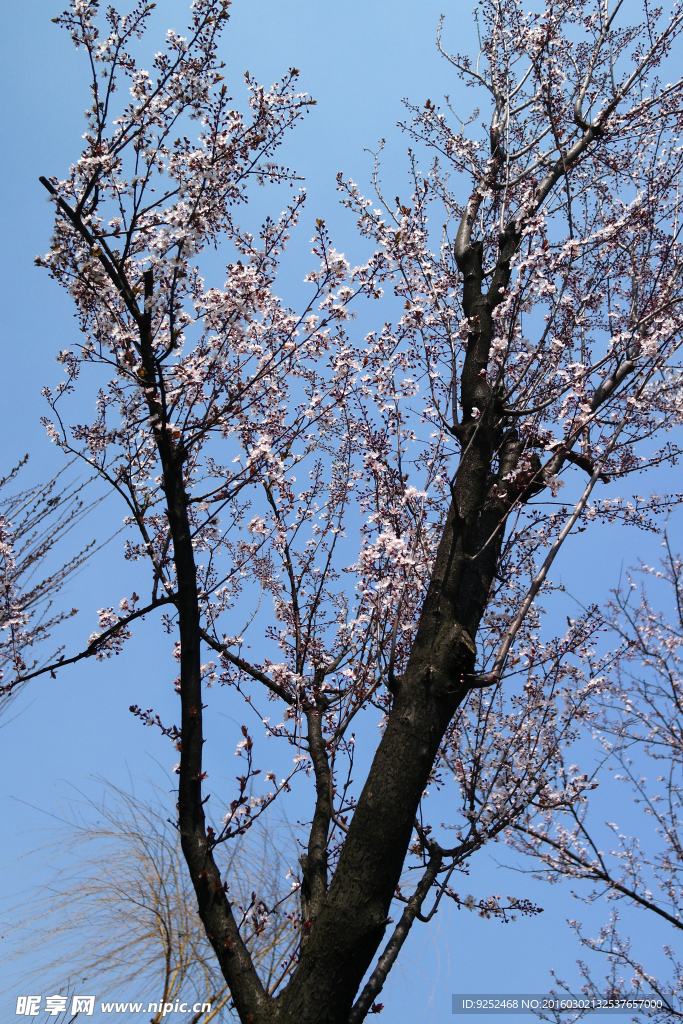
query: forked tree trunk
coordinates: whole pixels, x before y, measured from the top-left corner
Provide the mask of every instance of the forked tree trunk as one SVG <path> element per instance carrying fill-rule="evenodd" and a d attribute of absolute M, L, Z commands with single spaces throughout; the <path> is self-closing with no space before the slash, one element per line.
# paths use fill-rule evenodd
<path fill-rule="evenodd" d="M 178 577 L 183 741 L 179 817 L 183 848 L 198 897 L 199 910 L 244 1022 L 278 1021 L 285 1024 L 346 1024 L 355 996 L 387 930 L 389 911 L 411 839 L 416 814 L 441 742 L 453 715 L 471 687 L 476 656 L 475 637 L 487 604 L 502 545 L 505 506 L 497 493 L 504 489 L 492 466 L 496 457 L 504 473 L 514 468 L 520 449 L 515 430 L 503 435 L 495 396 L 485 378 L 492 333 L 492 309 L 501 299 L 501 281 L 507 283 L 511 245 L 487 295 L 482 292 L 482 246 L 475 242 L 462 258 L 465 309 L 473 324 L 462 379 L 463 424 L 457 429 L 463 450 L 426 600 L 406 670 L 397 682 L 392 711 L 353 816 L 330 888 L 309 928 L 295 972 L 286 988 L 274 1001 L 268 998 L 248 967 L 248 955 L 237 932 L 206 835 L 198 778 L 201 773 L 201 728 L 200 639 L 192 547 L 182 484 L 182 466 L 176 455 L 161 450 Z"/>

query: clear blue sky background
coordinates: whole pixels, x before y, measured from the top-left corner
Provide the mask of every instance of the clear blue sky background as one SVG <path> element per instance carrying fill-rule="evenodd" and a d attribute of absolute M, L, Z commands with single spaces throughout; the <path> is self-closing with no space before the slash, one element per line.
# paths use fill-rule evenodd
<path fill-rule="evenodd" d="M 280 293 L 295 303 L 309 262 L 307 244 L 315 217 L 327 219 L 338 247 L 357 263 L 363 253 L 351 219 L 339 207 L 334 175 L 340 170 L 366 187 L 372 170 L 371 150 L 385 137 L 384 172 L 388 195 L 407 194 L 407 141 L 395 126 L 403 114 L 401 98 L 439 101 L 446 92 L 469 111 L 473 100 L 435 50 L 438 15 L 446 13 L 445 43 L 453 49 L 471 49 L 475 35 L 468 3 L 437 0 L 347 0 L 342 4 L 313 0 L 235 0 L 232 19 L 221 44 L 227 79 L 238 106 L 243 104 L 242 75 L 247 68 L 267 86 L 291 66 L 301 69 L 301 87 L 316 98 L 318 105 L 288 142 L 284 158 L 306 176 L 309 202 L 279 285 Z M 38 418 L 45 412 L 39 388 L 60 378 L 54 353 L 75 343 L 75 324 L 69 298 L 32 265 L 35 254 L 46 251 L 53 213 L 37 180 L 40 174 L 62 174 L 79 152 L 83 109 L 88 102 L 85 58 L 50 20 L 62 9 L 50 0 L 5 1 L 0 7 L 0 67 L 2 107 L 0 291 L 2 366 L 0 414 L 0 474 L 28 450 L 32 453 L 31 478 L 51 475 L 61 465 L 59 455 L 47 442 Z M 39 833 L 74 787 L 97 794 L 96 775 L 125 786 L 128 775 L 160 779 L 173 760 L 168 742 L 141 727 L 126 710 L 133 701 L 148 707 L 167 699 L 172 669 L 153 627 L 138 632 L 122 657 L 101 665 L 88 664 L 33 686 L 16 708 L 22 713 L 3 728 L 1 748 L 3 785 L 0 799 L 3 845 L 0 889 L 8 902 L 42 877 L 24 855 L 41 841 Z M 430 928 L 418 925 L 383 996 L 386 1018 L 395 1023 L 448 1021 L 451 992 L 547 991 L 551 966 L 571 980 L 578 949 L 564 921 L 570 916 L 592 922 L 606 920 L 607 910 L 576 905 L 565 887 L 552 889 L 498 867 L 493 858 L 505 859 L 504 849 L 480 853 L 462 892 L 527 895 L 546 908 L 542 917 L 506 925 L 447 909 Z M 561 569 L 565 582 L 585 600 L 599 599 L 616 583 L 622 561 L 656 557 L 657 543 L 616 527 L 580 537 Z M 75 644 L 95 626 L 93 609 L 114 603 L 133 589 L 116 540 L 96 565 L 74 582 L 69 600 L 83 610 L 72 635 Z M 160 0 L 155 13 L 156 49 L 167 26 L 183 29 L 188 4 L 182 0 Z M 25 990 L 5 964 L 1 1019 L 14 1019 L 14 997 Z M 639 917 L 641 952 L 654 952 L 671 937 L 644 919 Z M 106 532 L 122 513 L 113 507 L 84 528 L 84 538 Z M 222 695 L 224 713 L 239 723 L 241 713 Z M 269 209 L 277 211 L 284 199 L 269 195 Z M 262 193 L 253 206 L 256 223 L 265 199 Z M 232 736 L 226 749 L 232 760 Z"/>

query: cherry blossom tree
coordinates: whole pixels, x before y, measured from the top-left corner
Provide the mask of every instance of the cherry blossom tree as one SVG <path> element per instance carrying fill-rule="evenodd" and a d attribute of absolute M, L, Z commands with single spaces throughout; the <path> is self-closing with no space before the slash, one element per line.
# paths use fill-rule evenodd
<path fill-rule="evenodd" d="M 85 150 L 65 178 L 41 178 L 56 209 L 50 252 L 36 260 L 73 296 L 84 340 L 59 354 L 66 376 L 55 390 L 47 389 L 49 435 L 67 453 L 81 458 L 119 494 L 127 515 L 126 558 L 148 566 L 147 591 L 99 611 L 99 628 L 70 660 L 119 654 L 135 622 L 155 614 L 175 645 L 181 724 L 170 725 L 142 699 L 132 713 L 161 729 L 178 748 L 178 828 L 201 919 L 241 1021 L 356 1022 L 383 1007 L 377 998 L 415 920 L 430 920 L 445 897 L 490 917 L 537 912 L 524 897 L 459 895 L 452 880 L 475 852 L 519 822 L 579 803 L 594 782 L 565 764 L 565 756 L 611 661 L 597 646 L 603 619 L 592 608 L 556 639 L 540 639 L 541 602 L 552 596 L 551 566 L 574 530 L 617 517 L 637 527 L 677 499 L 598 499 L 596 486 L 675 461 L 680 447 L 662 435 L 680 423 L 681 268 L 679 192 L 682 82 L 668 83 L 664 70 L 683 26 L 683 12 L 643 9 L 641 23 L 626 24 L 621 3 L 562 1 L 530 14 L 515 0 L 484 0 L 478 10 L 481 50 L 472 60 L 438 46 L 464 84 L 479 89 L 488 107 L 484 129 L 477 109 L 464 119 L 430 101 L 409 108 L 410 195 L 387 199 L 377 154 L 372 200 L 341 176 L 338 188 L 374 253 L 356 268 L 335 250 L 323 221 L 316 222 L 306 308 L 294 311 L 272 290 L 290 232 L 302 214 L 303 192 L 255 234 L 240 226 L 250 184 L 294 186 L 300 179 L 273 154 L 313 101 L 297 90 L 295 68 L 268 91 L 247 75 L 248 116 L 232 108 L 216 50 L 229 3 L 194 0 L 187 35 L 170 31 L 148 74 L 132 55 L 154 5 L 139 2 L 126 17 L 91 0 L 76 0 L 58 20 L 88 57 L 93 77 Z M 249 930 L 275 927 L 266 900 L 244 918 L 235 910 L 228 852 L 272 803 L 310 781 L 310 821 L 288 897 L 298 903 L 299 944 L 266 981 L 249 953 Z M 205 802 L 204 688 L 219 685 L 243 702 L 245 719 L 237 750 L 245 768 L 220 820 Z M 262 772 L 258 728 L 296 753 L 283 778 Z M 69 394 L 97 379 L 93 422 L 70 425 L 65 415 Z M 383 326 L 360 338 L 353 320 L 353 303 L 379 299 Z M 221 243 L 228 259 L 223 286 L 208 288 L 209 249 Z M 453 793 L 444 830 L 428 812 L 427 791 Z M 367 742 L 370 767 L 360 785 L 353 780 L 356 746 Z M 130 92 L 117 104 L 121 80 Z M 428 152 L 424 171 L 416 147 Z"/>

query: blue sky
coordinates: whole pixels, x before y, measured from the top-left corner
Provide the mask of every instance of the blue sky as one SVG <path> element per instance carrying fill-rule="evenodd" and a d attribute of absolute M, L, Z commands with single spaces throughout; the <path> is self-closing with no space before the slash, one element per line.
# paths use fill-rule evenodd
<path fill-rule="evenodd" d="M 339 208 L 334 176 L 340 171 L 367 187 L 372 169 L 371 151 L 384 138 L 383 172 L 389 196 L 407 190 L 407 142 L 395 125 L 403 116 L 402 98 L 439 101 L 446 92 L 469 111 L 473 100 L 435 49 L 438 15 L 446 13 L 444 44 L 465 51 L 476 37 L 468 5 L 447 0 L 348 0 L 343 4 L 309 0 L 236 0 L 222 46 L 226 78 L 238 106 L 243 103 L 242 76 L 247 69 L 267 86 L 293 65 L 301 70 L 301 86 L 318 104 L 288 141 L 284 159 L 304 174 L 310 199 L 277 288 L 295 303 L 307 268 L 308 241 L 316 217 L 326 218 L 337 247 L 358 263 L 363 252 L 350 217 Z M 87 94 L 87 68 L 66 35 L 49 21 L 61 8 L 49 0 L 23 0 L 0 5 L 2 120 L 0 248 L 3 372 L 1 382 L 2 475 L 27 451 L 32 452 L 30 479 L 48 476 L 61 466 L 59 454 L 49 445 L 39 421 L 45 410 L 39 388 L 59 379 L 54 353 L 73 344 L 76 327 L 68 297 L 33 264 L 34 255 L 47 249 L 52 214 L 37 176 L 63 173 L 79 152 Z M 40 870 L 25 862 L 25 853 L 41 842 L 39 831 L 75 787 L 96 793 L 98 776 L 123 785 L 128 775 L 160 779 L 172 760 L 167 742 L 135 722 L 127 707 L 166 689 L 171 666 L 153 629 L 138 633 L 121 658 L 98 665 L 77 666 L 54 683 L 44 679 L 28 691 L 2 733 L 3 784 L 1 797 L 4 845 L 0 889 L 8 901 L 40 879 Z M 566 917 L 604 921 L 606 910 L 577 906 L 565 888 L 550 888 L 497 866 L 494 859 L 506 859 L 502 849 L 481 853 L 462 891 L 527 895 L 546 909 L 542 917 L 506 925 L 447 909 L 431 927 L 417 926 L 382 998 L 392 1023 L 449 1020 L 451 992 L 547 991 L 551 966 L 562 976 L 575 979 L 574 961 L 580 953 L 565 923 Z M 571 591 L 587 584 L 591 599 L 598 599 L 617 581 L 621 564 L 639 554 L 652 559 L 658 544 L 615 526 L 595 540 L 584 535 L 560 569 Z M 74 583 L 68 600 L 87 610 L 114 603 L 132 588 L 116 540 L 99 560 Z M 167 27 L 183 28 L 187 5 L 183 0 L 160 0 L 154 18 L 158 40 Z M 105 507 L 98 521 L 84 526 L 84 538 L 113 529 L 120 512 Z M 641 942 L 653 952 L 670 937 L 641 919 Z M 74 644 L 94 627 L 92 610 L 77 620 Z M 255 196 L 252 214 L 256 220 L 262 207 L 279 208 L 272 194 Z M 8 975 L 7 1009 L 23 988 Z M 238 725 L 240 711 L 227 706 L 221 710 Z"/>

